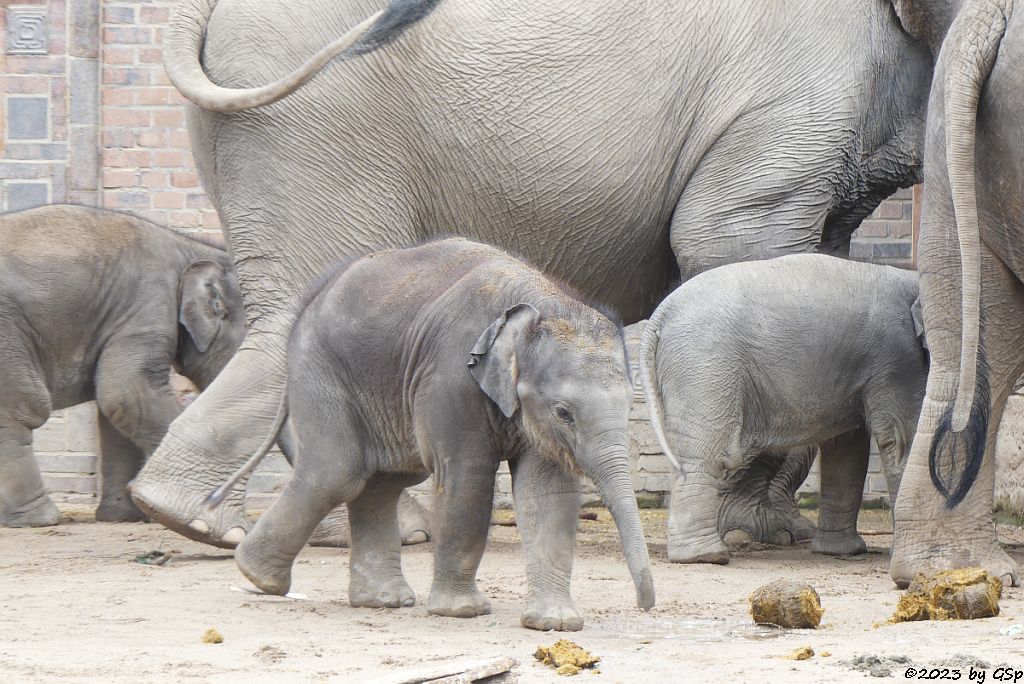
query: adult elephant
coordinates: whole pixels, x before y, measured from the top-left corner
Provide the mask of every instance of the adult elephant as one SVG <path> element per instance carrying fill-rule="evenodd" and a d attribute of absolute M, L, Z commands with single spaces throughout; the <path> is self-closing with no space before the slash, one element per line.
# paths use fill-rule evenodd
<path fill-rule="evenodd" d="M 273 420 L 284 382 L 284 343 L 304 290 L 332 260 L 369 248 L 406 245 L 453 232 L 512 250 L 632 322 L 651 312 L 673 282 L 719 264 L 803 251 L 846 252 L 852 231 L 884 196 L 919 180 L 924 114 L 933 61 L 927 45 L 906 31 L 892 6 L 880 0 L 785 0 L 727 3 L 716 0 L 656 0 L 632 5 L 606 0 L 525 3 L 508 0 L 399 0 L 363 22 L 375 3 L 183 0 L 168 32 L 165 65 L 174 84 L 193 103 L 188 118 L 200 174 L 226 228 L 251 319 L 249 336 L 223 375 L 177 422 L 133 485 L 133 496 L 154 518 L 189 537 L 229 547 L 247 530 L 239 492 L 216 512 L 205 511 L 201 501 L 255 448 Z"/>
<path fill-rule="evenodd" d="M 964 0 L 942 47 L 929 104 L 926 147 L 927 170 L 919 247 L 919 267 L 924 319 L 932 357 L 925 401 L 895 510 L 895 536 L 890 575 L 903 586 L 920 570 L 980 565 L 1012 585 L 1019 580 L 1019 566 L 999 547 L 991 514 L 994 486 L 996 433 L 1007 397 L 1024 370 L 1024 153 L 1019 141 L 1024 140 L 1024 6 L 1011 0 Z"/>

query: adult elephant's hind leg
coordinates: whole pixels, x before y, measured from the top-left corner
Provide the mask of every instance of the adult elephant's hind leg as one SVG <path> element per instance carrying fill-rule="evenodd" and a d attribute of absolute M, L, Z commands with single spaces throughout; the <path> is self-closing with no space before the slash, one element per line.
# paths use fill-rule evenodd
<path fill-rule="evenodd" d="M 935 440 L 941 420 L 954 401 L 959 364 L 960 308 L 959 269 L 951 267 L 941 256 L 948 246 L 926 242 L 922 232 L 922 269 L 921 290 L 924 297 L 925 324 L 931 352 L 931 367 L 917 431 L 894 508 L 895 535 L 890 574 L 898 586 L 906 586 L 917 573 L 979 565 L 1008 584 L 1018 584 L 1019 566 L 999 547 L 992 512 L 995 472 L 994 447 L 1005 401 L 1024 368 L 1024 287 L 983 242 L 982 246 L 981 345 L 988 369 L 979 366 L 978 375 L 988 381 L 990 402 L 983 458 L 974 483 L 960 503 L 951 508 L 932 482 L 929 466 L 930 451 L 936 442 L 936 469 L 946 482 L 955 485 L 958 475 L 952 472 L 951 463 L 962 473 L 966 439 L 946 431 Z M 933 266 L 932 257 L 939 254 L 938 264 Z"/>
<path fill-rule="evenodd" d="M 251 526 L 244 509 L 244 487 L 237 487 L 221 505 L 211 512 L 204 506 L 205 499 L 233 473 L 258 447 L 270 430 L 279 405 L 285 379 L 285 333 L 251 331 L 241 348 L 217 378 L 172 424 L 165 438 L 130 487 L 132 498 L 143 512 L 173 530 L 195 540 L 230 549 L 240 542 Z M 260 325 L 271 326 L 269 320 Z M 283 323 L 276 328 L 286 330 Z"/>
<path fill-rule="evenodd" d="M 821 445 L 821 497 L 818 530 L 811 544 L 812 552 L 830 555 L 851 555 L 865 553 L 867 549 L 866 544 L 857 531 L 857 523 L 870 454 L 870 437 L 865 429 L 858 429 L 829 439 Z"/>
<path fill-rule="evenodd" d="M 420 479 L 387 474 L 378 474 L 369 481 L 361 494 L 348 504 L 352 538 L 350 561 L 349 602 L 354 607 L 407 607 L 415 604 L 415 594 L 403 576 L 400 555 L 401 540 L 398 516 L 398 502 L 406 487 Z"/>

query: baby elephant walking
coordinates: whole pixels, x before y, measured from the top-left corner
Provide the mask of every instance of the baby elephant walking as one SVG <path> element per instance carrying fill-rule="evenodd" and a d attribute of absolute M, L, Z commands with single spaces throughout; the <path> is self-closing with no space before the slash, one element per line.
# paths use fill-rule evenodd
<path fill-rule="evenodd" d="M 656 433 L 670 459 L 678 458 L 682 471 L 672 487 L 667 550 L 672 561 L 726 563 L 730 556 L 716 528 L 720 492 L 726 477 L 762 450 L 782 452 L 805 445 L 821 445 L 821 499 L 819 525 L 811 550 L 831 554 L 854 554 L 867 550 L 855 528 L 868 464 L 870 435 L 876 439 L 893 501 L 916 427 L 927 376 L 927 358 L 917 301 L 917 274 L 890 267 L 858 263 L 821 255 L 793 255 L 767 261 L 734 264 L 709 271 L 683 284 L 658 307 L 644 333 L 640 351 L 641 374 Z"/>
<path fill-rule="evenodd" d="M 245 332 L 245 313 L 230 260 L 225 250 L 125 214 L 74 206 L 48 206 L 0 216 L 0 523 L 12 527 L 56 525 L 60 514 L 47 495 L 32 450 L 32 432 L 46 421 L 52 411 L 96 399 L 99 411 L 98 426 L 101 457 L 101 500 L 95 516 L 102 521 L 140 520 L 143 516 L 127 496 L 126 486 L 163 437 L 180 410 L 168 384 L 172 366 L 203 389 L 232 358 Z"/>
<path fill-rule="evenodd" d="M 434 577 L 427 609 L 433 614 L 466 618 L 490 612 L 489 600 L 477 589 L 475 577 L 487 539 L 496 471 L 501 460 L 509 460 L 517 519 L 526 557 L 527 597 L 521 624 L 534 629 L 579 630 L 583 622 L 570 595 L 581 471 L 593 478 L 617 525 L 642 609 L 654 604 L 651 570 L 631 480 L 627 435 L 627 416 L 631 398 L 621 330 L 604 316 L 568 294 L 537 271 L 494 248 L 463 240 L 444 240 L 409 249 L 374 253 L 342 265 L 309 300 L 289 341 L 285 448 L 294 451 L 294 474 L 281 495 L 240 544 L 235 555 L 241 571 L 261 590 L 282 595 L 290 588 L 292 563 L 320 519 L 338 504 L 348 501 L 352 535 L 349 594 L 352 606 L 413 606 L 414 594 L 402 575 L 396 502 L 402 489 L 435 474 Z"/>

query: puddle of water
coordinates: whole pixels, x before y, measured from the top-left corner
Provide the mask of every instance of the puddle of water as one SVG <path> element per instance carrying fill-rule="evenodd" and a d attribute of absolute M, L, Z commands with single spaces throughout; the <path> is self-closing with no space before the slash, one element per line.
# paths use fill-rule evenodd
<path fill-rule="evenodd" d="M 786 634 L 786 630 L 776 626 L 764 625 L 713 618 L 702 618 L 679 620 L 648 618 L 617 618 L 591 621 L 586 628 L 595 636 L 603 636 L 642 640 L 668 640 L 679 639 L 700 642 L 721 642 L 739 640 L 763 640 L 777 638 Z"/>

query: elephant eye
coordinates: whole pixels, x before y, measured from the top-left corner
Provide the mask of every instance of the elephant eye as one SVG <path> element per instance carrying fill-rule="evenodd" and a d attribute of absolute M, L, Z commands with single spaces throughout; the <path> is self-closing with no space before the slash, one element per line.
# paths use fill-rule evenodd
<path fill-rule="evenodd" d="M 563 406 L 557 406 L 555 409 L 555 413 L 559 420 L 568 426 L 572 426 L 574 423 L 574 419 L 572 413 L 568 409 Z"/>

